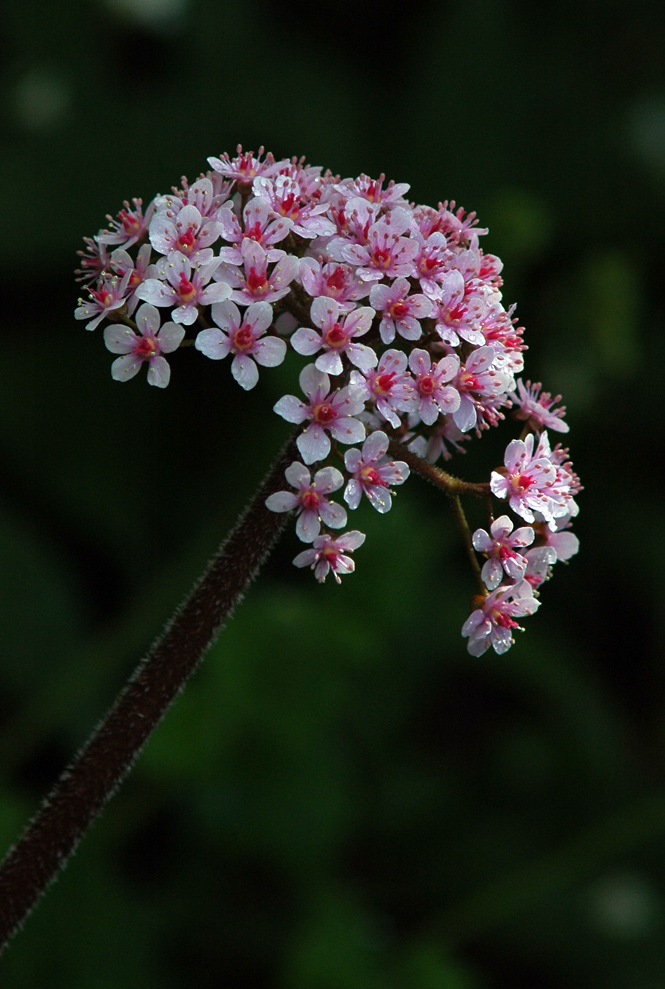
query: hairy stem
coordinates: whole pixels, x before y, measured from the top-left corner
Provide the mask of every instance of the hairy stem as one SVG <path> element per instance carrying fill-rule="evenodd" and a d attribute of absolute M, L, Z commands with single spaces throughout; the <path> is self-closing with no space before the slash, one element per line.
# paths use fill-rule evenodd
<path fill-rule="evenodd" d="M 22 924 L 43 892 L 57 877 L 88 828 L 117 789 L 149 737 L 200 662 L 269 553 L 286 522 L 288 515 L 272 513 L 265 506 L 266 497 L 284 487 L 284 471 L 297 456 L 293 439 L 286 446 L 195 587 L 165 627 L 164 632 L 134 672 L 109 711 L 61 777 L 30 824 L 0 866 L 0 952 Z"/>
<path fill-rule="evenodd" d="M 413 453 L 404 445 L 396 441 L 391 441 L 389 448 L 391 454 L 407 463 L 410 469 L 442 490 L 450 496 L 462 494 L 472 494 L 484 498 L 490 494 L 490 483 L 482 483 L 466 482 L 449 474 Z"/>

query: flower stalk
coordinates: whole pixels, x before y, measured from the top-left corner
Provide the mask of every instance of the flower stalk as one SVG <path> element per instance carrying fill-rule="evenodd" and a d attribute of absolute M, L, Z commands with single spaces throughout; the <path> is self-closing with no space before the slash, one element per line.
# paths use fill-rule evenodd
<path fill-rule="evenodd" d="M 205 655 L 270 552 L 289 516 L 272 512 L 265 507 L 265 499 L 282 487 L 285 469 L 294 461 L 295 449 L 293 439 L 288 442 L 195 587 L 176 612 L 146 657 L 141 661 L 105 717 L 64 772 L 38 812 L 0 866 L 0 952 L 20 927 L 44 891 L 57 877 L 89 827 L 118 788 L 146 742 Z"/>

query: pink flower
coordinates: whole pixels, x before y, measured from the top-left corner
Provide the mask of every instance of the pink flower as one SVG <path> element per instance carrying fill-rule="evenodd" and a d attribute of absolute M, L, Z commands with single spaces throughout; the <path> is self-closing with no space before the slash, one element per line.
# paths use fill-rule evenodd
<path fill-rule="evenodd" d="M 392 504 L 390 486 L 402 484 L 409 477 L 409 469 L 406 463 L 399 461 L 384 462 L 390 440 L 383 431 L 375 431 L 364 442 L 362 452 L 356 449 L 351 449 L 345 452 L 345 468 L 352 475 L 345 489 L 344 498 L 351 509 L 356 509 L 364 492 L 371 504 L 379 513 L 383 514 L 390 510 Z"/>
<path fill-rule="evenodd" d="M 332 261 L 325 264 L 310 257 L 301 258 L 299 277 L 304 289 L 312 298 L 325 297 L 334 299 L 338 302 L 340 310 L 345 312 L 353 309 L 356 300 L 368 294 L 368 285 L 356 276 L 351 266 Z"/>
<path fill-rule="evenodd" d="M 132 199 L 134 209 L 131 208 L 129 202 L 125 201 L 124 207 L 114 220 L 110 215 L 106 218 L 111 222 L 112 230 L 101 230 L 96 239 L 101 243 L 107 246 L 114 245 L 127 249 L 139 241 L 147 237 L 148 230 L 155 207 L 155 200 L 150 203 L 144 216 L 142 209 L 142 199 Z"/>
<path fill-rule="evenodd" d="M 566 469 L 559 475 L 560 467 L 556 462 L 545 431 L 540 438 L 537 448 L 534 453 L 534 434 L 529 434 L 525 440 L 512 440 L 508 445 L 504 459 L 504 468 L 500 471 L 492 471 L 490 483 L 492 493 L 499 498 L 507 498 L 513 511 L 530 523 L 536 520 L 535 512 L 549 524 L 551 529 L 556 530 L 556 519 L 578 511 L 572 497 L 572 475 Z"/>
<path fill-rule="evenodd" d="M 435 294 L 439 283 L 445 276 L 449 269 L 452 253 L 448 247 L 446 237 L 440 232 L 430 234 L 426 239 L 416 229 L 414 233 L 414 242 L 417 246 L 414 258 L 414 276 L 419 280 L 424 292 L 431 296 Z"/>
<path fill-rule="evenodd" d="M 465 285 L 463 275 L 457 270 L 451 270 L 446 273 L 430 294 L 436 331 L 444 342 L 455 347 L 460 344 L 460 338 L 476 346 L 485 344 L 485 338 L 481 330 L 482 318 L 473 305 L 467 303 L 465 296 Z"/>
<path fill-rule="evenodd" d="M 136 291 L 136 297 L 157 307 L 176 306 L 172 314 L 173 321 L 186 325 L 191 325 L 197 320 L 199 306 L 211 305 L 229 298 L 231 291 L 230 286 L 223 282 L 208 284 L 213 273 L 219 263 L 219 259 L 215 259 L 204 267 L 193 271 L 191 262 L 182 254 L 176 253 L 167 258 L 163 258 L 156 266 L 160 278 L 147 278 Z"/>
<path fill-rule="evenodd" d="M 392 349 L 385 352 L 381 357 L 377 368 L 369 370 L 362 375 L 355 371 L 351 372 L 350 380 L 351 384 L 362 389 L 365 399 L 374 403 L 378 414 L 397 429 L 401 424 L 397 411 L 408 411 L 415 408 L 415 395 L 412 377 L 407 370 L 407 356 L 401 351 Z"/>
<path fill-rule="evenodd" d="M 324 215 L 329 212 L 328 203 L 304 202 L 298 182 L 290 176 L 281 174 L 273 178 L 257 177 L 253 184 L 254 194 L 266 199 L 276 215 L 291 219 L 293 232 L 300 237 L 310 239 L 321 236 L 331 236 L 335 231 L 335 227 L 331 220 Z"/>
<path fill-rule="evenodd" d="M 309 400 L 308 405 L 291 395 L 283 396 L 274 407 L 274 411 L 290 422 L 298 424 L 309 420 L 310 424 L 298 437 L 296 442 L 306 465 L 327 458 L 331 445 L 327 431 L 337 440 L 346 444 L 353 444 L 365 439 L 365 426 L 355 417 L 364 408 L 364 397 L 361 389 L 349 385 L 330 394 L 330 377 L 312 365 L 307 365 L 300 374 L 300 386 Z"/>
<path fill-rule="evenodd" d="M 377 281 L 385 277 L 394 278 L 411 276 L 414 272 L 413 260 L 418 251 L 418 242 L 403 235 L 410 229 L 410 213 L 401 207 L 397 207 L 377 220 L 368 230 L 366 245 L 350 244 L 341 250 L 342 260 L 357 266 L 357 273 L 364 281 Z"/>
<path fill-rule="evenodd" d="M 139 334 L 123 324 L 111 324 L 104 329 L 104 340 L 107 348 L 110 352 L 124 355 L 113 362 L 111 369 L 112 377 L 119 381 L 126 381 L 135 376 L 144 362 L 148 363 L 148 384 L 163 388 L 168 385 L 170 378 L 170 367 L 162 354 L 176 351 L 185 335 L 185 329 L 171 321 L 160 328 L 160 314 L 152 305 L 144 304 L 137 310 L 136 321 Z"/>
<path fill-rule="evenodd" d="M 474 601 L 480 606 L 469 616 L 462 629 L 461 636 L 470 638 L 466 649 L 473 656 L 478 657 L 484 654 L 491 644 L 497 654 L 504 654 L 514 642 L 513 630 L 522 630 L 514 618 L 533 614 L 541 604 L 533 595 L 532 588 L 525 579 L 516 584 L 502 585 L 486 597 L 479 596 Z"/>
<path fill-rule="evenodd" d="M 194 266 L 199 267 L 210 263 L 213 257 L 213 252 L 210 245 L 219 239 L 221 229 L 220 224 L 209 218 L 203 216 L 194 205 L 184 205 L 175 216 L 170 216 L 166 213 L 156 213 L 150 225 L 150 242 L 155 250 L 163 255 L 170 256 L 177 252 L 189 258 Z"/>
<path fill-rule="evenodd" d="M 273 336 L 262 339 L 266 331 L 272 325 L 273 313 L 272 308 L 268 303 L 260 302 L 249 305 L 241 321 L 240 312 L 233 302 L 227 300 L 213 305 L 211 312 L 212 318 L 220 329 L 210 328 L 198 333 L 195 344 L 195 348 L 213 360 L 223 359 L 230 353 L 235 354 L 230 371 L 236 381 L 246 390 L 250 390 L 257 384 L 259 375 L 256 362 L 264 367 L 275 367 L 283 362 L 288 347 L 283 339 Z"/>
<path fill-rule="evenodd" d="M 513 413 L 514 418 L 526 421 L 531 429 L 535 431 L 540 431 L 544 428 L 549 428 L 562 433 L 569 432 L 569 426 L 563 419 L 565 412 L 565 405 L 558 408 L 551 408 L 562 399 L 560 394 L 553 398 L 549 392 L 541 392 L 541 383 L 532 384 L 528 381 L 524 384 L 520 378 L 517 382 L 517 393 L 511 392 L 509 396 L 517 408 Z"/>
<path fill-rule="evenodd" d="M 538 546 L 526 552 L 527 567 L 525 573 L 525 579 L 532 588 L 536 589 L 551 576 L 551 568 L 556 561 L 556 553 L 552 546 Z"/>
<path fill-rule="evenodd" d="M 241 252 L 244 269 L 242 274 L 236 266 L 223 263 L 215 273 L 215 278 L 221 283 L 227 283 L 230 288 L 230 297 L 233 302 L 243 305 L 248 305 L 255 301 L 274 302 L 289 294 L 291 281 L 298 275 L 299 259 L 292 255 L 286 255 L 281 258 L 269 275 L 267 270 L 269 261 L 268 254 L 258 243 L 251 239 L 243 238 Z"/>
<path fill-rule="evenodd" d="M 516 582 L 524 578 L 527 566 L 527 559 L 515 551 L 515 547 L 525 547 L 533 542 L 535 535 L 532 527 L 522 527 L 513 532 L 513 522 L 504 514 L 491 524 L 490 535 L 483 529 L 478 529 L 473 533 L 472 542 L 475 550 L 484 554 L 488 557 L 481 571 L 481 576 L 487 588 L 492 591 L 498 587 L 505 573 L 511 581 Z"/>
<path fill-rule="evenodd" d="M 417 406 L 415 410 L 425 425 L 432 425 L 441 414 L 455 413 L 460 404 L 460 396 L 454 387 L 446 385 L 455 375 L 459 367 L 459 358 L 454 353 L 442 359 L 436 364 L 432 365 L 431 358 L 427 351 L 420 349 L 414 349 L 409 356 L 409 365 L 414 375 L 417 398 Z"/>
<path fill-rule="evenodd" d="M 335 189 L 346 199 L 358 197 L 365 199 L 369 202 L 379 204 L 384 207 L 393 207 L 397 205 L 409 206 L 402 196 L 410 189 L 410 185 L 406 183 L 396 184 L 392 179 L 388 184 L 387 188 L 383 190 L 383 183 L 386 175 L 382 173 L 376 181 L 363 174 L 356 179 L 345 179 L 342 183 L 335 185 Z"/>
<path fill-rule="evenodd" d="M 243 153 L 242 146 L 238 144 L 236 157 L 231 159 L 227 153 L 223 154 L 221 158 L 211 157 L 207 159 L 212 168 L 217 172 L 221 173 L 224 177 L 236 181 L 239 188 L 248 189 L 258 175 L 269 175 L 277 173 L 283 162 L 276 163 L 272 154 L 268 153 L 264 161 L 260 160 L 265 148 L 260 147 L 257 157 L 252 151 Z"/>
<path fill-rule="evenodd" d="M 92 318 L 86 325 L 86 330 L 94 330 L 109 313 L 122 310 L 124 314 L 128 312 L 128 286 L 132 271 L 128 270 L 122 278 L 115 275 L 103 274 L 97 289 L 87 288 L 91 298 L 87 303 L 79 298 L 79 305 L 75 311 L 74 315 L 77 320 Z"/>
<path fill-rule="evenodd" d="M 380 326 L 380 335 L 384 344 L 390 344 L 395 338 L 396 332 L 405 339 L 412 341 L 418 340 L 423 333 L 419 320 L 428 317 L 432 311 L 432 304 L 428 298 L 422 294 L 408 295 L 412 288 L 406 278 L 397 278 L 390 287 L 381 283 L 373 285 L 370 292 L 370 305 L 383 314 Z"/>
<path fill-rule="evenodd" d="M 312 356 L 322 348 L 326 352 L 315 360 L 315 365 L 318 370 L 334 375 L 341 374 L 344 368 L 341 358 L 342 354 L 346 355 L 351 363 L 363 370 L 368 370 L 376 365 L 378 359 L 376 353 L 371 348 L 354 342 L 355 338 L 364 335 L 370 328 L 375 312 L 371 307 L 361 307 L 353 310 L 347 314 L 341 313 L 339 303 L 334 299 L 321 297 L 314 300 L 310 310 L 311 320 L 321 331 L 320 335 L 312 329 L 304 327 L 297 330 L 291 338 L 291 343 L 295 351 L 305 356 Z"/>
<path fill-rule="evenodd" d="M 219 256 L 224 262 L 238 266 L 243 264 L 242 243 L 245 238 L 255 242 L 265 249 L 268 262 L 273 263 L 284 257 L 286 252 L 280 249 L 274 249 L 273 245 L 282 241 L 288 234 L 292 226 L 292 221 L 282 217 L 274 218 L 274 213 L 265 199 L 255 197 L 247 202 L 243 211 L 244 231 L 241 227 L 238 219 L 230 207 L 219 210 L 218 220 L 225 241 L 236 246 L 232 247 L 222 247 L 219 252 Z"/>
<path fill-rule="evenodd" d="M 121 248 L 114 250 L 110 257 L 109 262 L 114 272 L 122 279 L 129 272 L 127 287 L 128 314 L 132 313 L 138 303 L 136 295 L 136 290 L 147 278 L 154 277 L 157 273 L 156 265 L 149 263 L 152 253 L 150 244 L 143 244 L 139 250 L 135 261 L 125 249 Z"/>
<path fill-rule="evenodd" d="M 296 534 L 303 542 L 310 543 L 320 534 L 321 522 L 332 528 L 340 528 L 346 524 L 347 516 L 345 509 L 340 505 L 329 500 L 327 495 L 340 488 L 344 482 L 342 473 L 333 467 L 326 467 L 316 472 L 313 481 L 309 471 L 300 462 L 294 462 L 285 471 L 286 480 L 298 491 L 296 493 L 284 491 L 277 492 L 266 499 L 266 507 L 273 512 L 285 512 L 297 509 L 299 514 L 296 525 Z"/>
<path fill-rule="evenodd" d="M 355 568 L 355 562 L 348 554 L 363 544 L 366 538 L 364 534 L 356 530 L 352 530 L 335 538 L 327 534 L 315 538 L 313 542 L 313 548 L 300 553 L 292 562 L 299 567 L 310 566 L 319 582 L 323 582 L 331 570 L 337 583 L 341 583 L 340 574 L 347 574 L 353 572 Z"/>
<path fill-rule="evenodd" d="M 461 366 L 453 383 L 460 397 L 460 403 L 453 415 L 454 422 L 462 432 L 466 432 L 478 424 L 480 415 L 489 421 L 494 426 L 499 417 L 494 407 L 497 403 L 501 403 L 512 384 L 512 376 L 506 371 L 499 370 L 496 366 L 496 353 L 493 347 L 480 347 L 472 352 L 468 357 L 465 365 Z"/>

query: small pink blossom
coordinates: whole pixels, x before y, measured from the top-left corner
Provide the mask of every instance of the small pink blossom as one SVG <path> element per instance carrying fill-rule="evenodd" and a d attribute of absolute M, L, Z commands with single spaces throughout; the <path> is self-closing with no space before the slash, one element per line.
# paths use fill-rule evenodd
<path fill-rule="evenodd" d="M 390 510 L 392 493 L 389 486 L 402 484 L 409 477 L 409 469 L 406 463 L 399 461 L 389 461 L 385 459 L 389 444 L 388 436 L 382 431 L 375 431 L 364 442 L 362 452 L 357 449 L 351 449 L 345 452 L 345 468 L 351 476 L 344 493 L 344 499 L 352 510 L 357 508 L 364 492 L 372 506 L 382 515 Z"/>
<path fill-rule="evenodd" d="M 256 301 L 275 302 L 289 293 L 291 283 L 298 274 L 299 264 L 298 258 L 292 255 L 286 255 L 279 260 L 269 275 L 268 272 L 268 254 L 258 243 L 248 238 L 242 240 L 241 250 L 244 272 L 240 271 L 238 267 L 224 263 L 215 271 L 215 277 L 221 284 L 228 283 L 230 290 L 230 297 L 233 302 L 243 305 L 248 305 Z"/>
<path fill-rule="evenodd" d="M 512 376 L 506 371 L 496 368 L 496 353 L 493 347 L 481 347 L 471 352 L 464 365 L 460 366 L 458 373 L 452 383 L 458 392 L 460 399 L 459 405 L 453 416 L 455 423 L 462 432 L 467 432 L 485 419 L 494 426 L 500 417 L 496 411 L 495 405 L 503 403 L 505 395 L 512 384 Z"/>
<path fill-rule="evenodd" d="M 260 161 L 265 149 L 261 146 L 256 157 L 252 151 L 243 153 L 242 146 L 238 144 L 236 157 L 231 159 L 228 153 L 224 153 L 221 158 L 211 157 L 207 159 L 213 170 L 220 173 L 227 179 L 235 180 L 239 188 L 246 189 L 250 188 L 255 178 L 260 175 L 265 176 L 275 174 L 281 166 L 282 162 L 276 163 L 272 154 L 268 152 L 264 161 Z"/>
<path fill-rule="evenodd" d="M 459 345 L 461 339 L 475 346 L 482 346 L 486 341 L 481 329 L 482 318 L 476 307 L 465 298 L 465 284 L 462 274 L 457 270 L 452 270 L 445 273 L 436 286 L 435 290 L 430 293 L 433 309 L 432 315 L 435 321 L 435 330 L 444 342 L 455 347 Z"/>
<path fill-rule="evenodd" d="M 118 313 L 121 309 L 124 315 L 129 312 L 128 301 L 128 287 L 132 271 L 127 270 L 122 279 L 116 275 L 103 274 L 97 289 L 88 288 L 90 299 L 86 302 L 79 298 L 79 305 L 74 313 L 75 318 L 80 320 L 93 317 L 86 325 L 86 330 L 94 330 L 104 318 L 113 312 Z"/>
<path fill-rule="evenodd" d="M 490 534 L 485 529 L 478 529 L 473 533 L 472 542 L 475 550 L 484 554 L 488 557 L 481 571 L 481 576 L 487 588 L 492 591 L 498 587 L 505 573 L 513 583 L 524 579 L 527 566 L 527 558 L 514 551 L 516 547 L 522 548 L 533 543 L 535 536 L 534 529 L 530 527 L 521 527 L 513 532 L 513 522 L 504 514 L 491 523 Z"/>
<path fill-rule="evenodd" d="M 218 220 L 225 241 L 236 247 L 222 247 L 218 255 L 224 262 L 238 266 L 243 265 L 242 244 L 244 239 L 252 240 L 264 248 L 268 263 L 278 262 L 287 253 L 281 249 L 275 249 L 273 245 L 282 241 L 288 234 L 293 225 L 291 220 L 283 217 L 276 218 L 267 200 L 256 197 L 247 202 L 243 211 L 244 229 L 230 207 L 219 210 Z"/>
<path fill-rule="evenodd" d="M 219 262 L 217 258 L 207 265 L 193 271 L 191 262 L 182 254 L 176 253 L 167 258 L 163 258 L 156 267 L 160 278 L 147 278 L 136 291 L 136 297 L 157 307 L 175 306 L 172 315 L 173 321 L 187 326 L 193 324 L 198 316 L 198 307 L 209 305 L 226 300 L 231 294 L 231 287 L 224 282 L 208 284 Z"/>
<path fill-rule="evenodd" d="M 540 438 L 537 448 L 534 452 L 534 434 L 529 434 L 525 440 L 511 440 L 506 450 L 503 470 L 492 472 L 490 486 L 493 494 L 499 498 L 507 498 L 513 511 L 528 522 L 535 522 L 535 512 L 549 524 L 551 529 L 556 530 L 556 519 L 572 513 L 569 507 L 570 501 L 577 508 L 572 499 L 570 482 L 564 476 L 558 484 L 558 466 L 553 459 L 546 431 Z"/>
<path fill-rule="evenodd" d="M 175 252 L 185 256 L 197 267 L 209 264 L 214 256 L 210 245 L 219 239 L 221 228 L 219 223 L 203 215 L 194 205 L 186 205 L 175 215 L 171 217 L 166 213 L 156 213 L 150 225 L 150 242 L 155 250 L 170 258 Z"/>
<path fill-rule="evenodd" d="M 365 281 L 378 281 L 385 277 L 394 278 L 411 276 L 414 272 L 413 260 L 418 250 L 417 242 L 404 235 L 410 228 L 410 213 L 401 207 L 397 207 L 377 220 L 368 230 L 366 245 L 350 244 L 341 250 L 342 260 L 357 266 L 357 275 Z"/>
<path fill-rule="evenodd" d="M 141 199 L 132 199 L 133 209 L 126 200 L 123 208 L 114 219 L 110 215 L 106 218 L 111 222 L 111 230 L 101 230 L 96 239 L 102 244 L 109 246 L 114 245 L 127 249 L 147 237 L 149 227 L 155 208 L 154 199 L 149 205 L 144 215 L 143 213 Z"/>
<path fill-rule="evenodd" d="M 318 581 L 322 583 L 331 571 L 337 583 L 341 583 L 340 574 L 347 574 L 353 572 L 355 568 L 355 562 L 348 554 L 363 544 L 366 538 L 364 534 L 356 530 L 352 530 L 337 537 L 333 537 L 328 534 L 316 537 L 313 542 L 313 547 L 299 554 L 292 562 L 298 567 L 311 567 Z"/>
<path fill-rule="evenodd" d="M 414 228 L 413 238 L 417 248 L 414 257 L 414 277 L 418 279 L 423 290 L 427 295 L 431 296 L 436 293 L 438 285 L 448 272 L 453 253 L 449 250 L 446 238 L 442 233 L 432 233 L 426 239 Z"/>
<path fill-rule="evenodd" d="M 334 375 L 341 374 L 344 368 L 340 355 L 346 355 L 350 362 L 362 370 L 368 370 L 376 365 L 378 359 L 374 349 L 355 342 L 355 338 L 364 335 L 370 328 L 375 312 L 370 306 L 357 308 L 346 314 L 341 312 L 339 304 L 335 299 L 321 297 L 314 300 L 311 306 L 310 313 L 312 321 L 320 330 L 320 334 L 310 328 L 304 327 L 297 330 L 290 339 L 294 350 L 304 356 L 312 356 L 323 348 L 324 353 L 316 359 L 315 365 L 318 370 Z"/>
<path fill-rule="evenodd" d="M 391 208 L 397 205 L 408 206 L 407 202 L 403 199 L 405 193 L 410 189 L 410 185 L 406 183 L 395 183 L 392 179 L 384 190 L 383 185 L 385 174 L 381 174 L 376 181 L 363 174 L 356 179 L 346 179 L 341 183 L 335 185 L 335 189 L 346 199 L 358 197 L 362 198 L 373 204 L 379 204 L 385 208 Z"/>
<path fill-rule="evenodd" d="M 569 426 L 563 419 L 565 412 L 565 406 L 553 409 L 554 404 L 561 400 L 561 394 L 553 398 L 549 392 L 541 392 L 541 383 L 531 384 L 528 380 L 525 385 L 521 379 L 517 381 L 517 393 L 513 392 L 509 395 L 516 409 L 512 414 L 514 418 L 527 422 L 529 428 L 535 431 L 540 431 L 547 428 L 564 433 L 569 431 Z"/>
<path fill-rule="evenodd" d="M 329 454 L 331 445 L 328 432 L 337 440 L 346 444 L 353 444 L 365 439 L 365 426 L 354 416 L 361 412 L 364 406 L 364 397 L 361 389 L 351 385 L 330 393 L 330 377 L 312 365 L 307 365 L 300 374 L 300 387 L 309 400 L 309 404 L 305 404 L 295 396 L 289 395 L 282 397 L 274 407 L 274 411 L 290 422 L 298 424 L 309 421 L 310 425 L 296 438 L 297 445 L 307 465 L 323 459 Z"/>
<path fill-rule="evenodd" d="M 267 329 L 271 326 L 273 317 L 272 307 L 266 302 L 254 303 L 248 307 L 241 320 L 240 312 L 233 302 L 227 300 L 214 305 L 211 310 L 212 318 L 220 329 L 210 328 L 198 333 L 195 344 L 195 348 L 213 360 L 223 359 L 230 353 L 234 354 L 231 372 L 236 381 L 246 390 L 250 390 L 257 384 L 259 375 L 256 362 L 264 367 L 275 367 L 283 362 L 287 348 L 285 341 L 277 336 L 263 337 Z"/>
<path fill-rule="evenodd" d="M 413 379 L 407 370 L 407 357 L 405 353 L 394 348 L 383 353 L 377 367 L 361 374 L 355 371 L 351 372 L 350 381 L 352 385 L 362 389 L 365 400 L 374 403 L 378 414 L 397 429 L 401 424 L 398 412 L 411 411 L 415 406 L 415 395 Z"/>
<path fill-rule="evenodd" d="M 382 284 L 373 284 L 370 293 L 370 305 L 383 314 L 379 328 L 381 339 L 385 345 L 394 341 L 396 332 L 405 339 L 412 341 L 418 340 L 422 334 L 420 320 L 429 316 L 432 312 L 432 304 L 426 296 L 421 294 L 408 295 L 412 288 L 406 278 L 398 278 L 390 286 Z"/>
<path fill-rule="evenodd" d="M 525 573 L 525 579 L 533 589 L 537 589 L 543 583 L 551 577 L 551 568 L 557 560 L 556 552 L 553 547 L 547 546 L 538 546 L 524 553 L 528 564 Z"/>
<path fill-rule="evenodd" d="M 414 349 L 409 356 L 409 366 L 414 376 L 414 382 L 417 399 L 416 411 L 422 421 L 427 425 L 432 425 L 441 414 L 455 413 L 460 406 L 460 397 L 456 388 L 446 384 L 455 376 L 459 368 L 459 358 L 453 353 L 432 366 L 430 354 L 422 349 Z"/>
<path fill-rule="evenodd" d="M 355 301 L 367 295 L 369 290 L 368 285 L 356 276 L 351 266 L 333 261 L 325 264 L 321 261 L 310 257 L 301 258 L 299 278 L 305 291 L 313 298 L 324 297 L 334 299 L 338 302 L 340 310 L 345 312 L 354 309 Z"/>
<path fill-rule="evenodd" d="M 333 467 L 322 468 L 311 478 L 310 471 L 298 462 L 294 462 L 285 471 L 286 480 L 298 491 L 294 492 L 280 491 L 266 498 L 266 507 L 273 512 L 284 512 L 297 510 L 296 534 L 303 542 L 310 543 L 320 534 L 321 523 L 332 528 L 341 528 L 346 524 L 347 516 L 345 509 L 340 505 L 329 500 L 328 494 L 342 487 L 344 479 L 340 471 Z"/>
<path fill-rule="evenodd" d="M 254 194 L 266 199 L 277 216 L 288 218 L 292 223 L 293 233 L 300 237 L 310 239 L 317 237 L 332 235 L 335 231 L 334 223 L 325 215 L 329 210 L 328 203 L 307 202 L 303 200 L 298 182 L 289 176 L 281 174 L 273 178 L 257 177 L 253 184 Z"/>
<path fill-rule="evenodd" d="M 179 346 L 185 334 L 185 330 L 180 326 L 172 322 L 165 323 L 160 330 L 160 316 L 158 310 L 151 305 L 145 303 L 137 311 L 136 322 L 139 333 L 122 324 L 111 324 L 104 329 L 104 339 L 107 349 L 113 353 L 124 355 L 114 361 L 111 368 L 112 377 L 119 381 L 126 381 L 135 376 L 144 362 L 148 363 L 147 379 L 149 384 L 162 388 L 168 385 L 170 378 L 170 366 L 161 354 L 174 352 Z"/>
<path fill-rule="evenodd" d="M 541 604 L 533 595 L 532 588 L 525 579 L 516 584 L 502 585 L 485 597 L 479 596 L 473 601 L 480 606 L 473 611 L 463 626 L 461 635 L 470 638 L 467 647 L 470 654 L 476 657 L 482 656 L 491 645 L 497 654 L 504 654 L 514 642 L 513 630 L 522 630 L 514 618 L 533 614 Z"/>

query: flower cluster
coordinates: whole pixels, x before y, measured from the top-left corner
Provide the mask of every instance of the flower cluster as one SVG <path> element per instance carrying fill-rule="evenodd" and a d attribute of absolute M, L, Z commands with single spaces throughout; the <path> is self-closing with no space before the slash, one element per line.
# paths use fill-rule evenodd
<path fill-rule="evenodd" d="M 257 386 L 260 368 L 278 367 L 290 352 L 309 360 L 299 374 L 300 395 L 284 394 L 274 412 L 298 427 L 296 442 L 300 457 L 286 471 L 287 488 L 267 498 L 270 511 L 296 513 L 296 535 L 310 547 L 294 558 L 298 567 L 310 566 L 320 582 L 331 572 L 336 580 L 355 569 L 352 554 L 366 539 L 357 529 L 337 534 L 364 499 L 381 514 L 390 510 L 395 490 L 414 470 L 434 479 L 449 495 L 470 492 L 507 501 L 511 510 L 529 524 L 516 530 L 506 514 L 473 535 L 473 548 L 487 558 L 482 570 L 473 556 L 481 591 L 462 631 L 472 655 L 509 648 L 516 619 L 538 608 L 537 592 L 555 562 L 577 552 L 577 539 L 567 530 L 580 486 L 564 448 L 550 446 L 547 430 L 568 431 L 558 399 L 517 377 L 523 370 L 523 330 L 502 301 L 501 261 L 479 247 L 486 230 L 451 201 L 432 208 L 407 201 L 408 185 L 367 178 L 342 179 L 296 158 L 277 161 L 271 154 L 245 152 L 239 147 L 235 156 L 209 157 L 210 171 L 153 200 L 144 212 L 140 199 L 127 204 L 95 237 L 86 239 L 78 273 L 88 292 L 74 313 L 92 331 L 106 319 L 103 339 L 116 358 L 110 370 L 117 381 L 132 378 L 146 362 L 148 383 L 165 388 L 171 375 L 166 356 L 189 344 L 213 361 L 230 358 L 231 375 L 245 391 Z M 508 444 L 503 465 L 494 471 L 488 484 L 466 485 L 432 465 L 464 450 L 463 443 L 502 421 L 507 411 L 522 424 L 522 435 Z M 330 496 L 340 491 L 347 508 Z"/>

